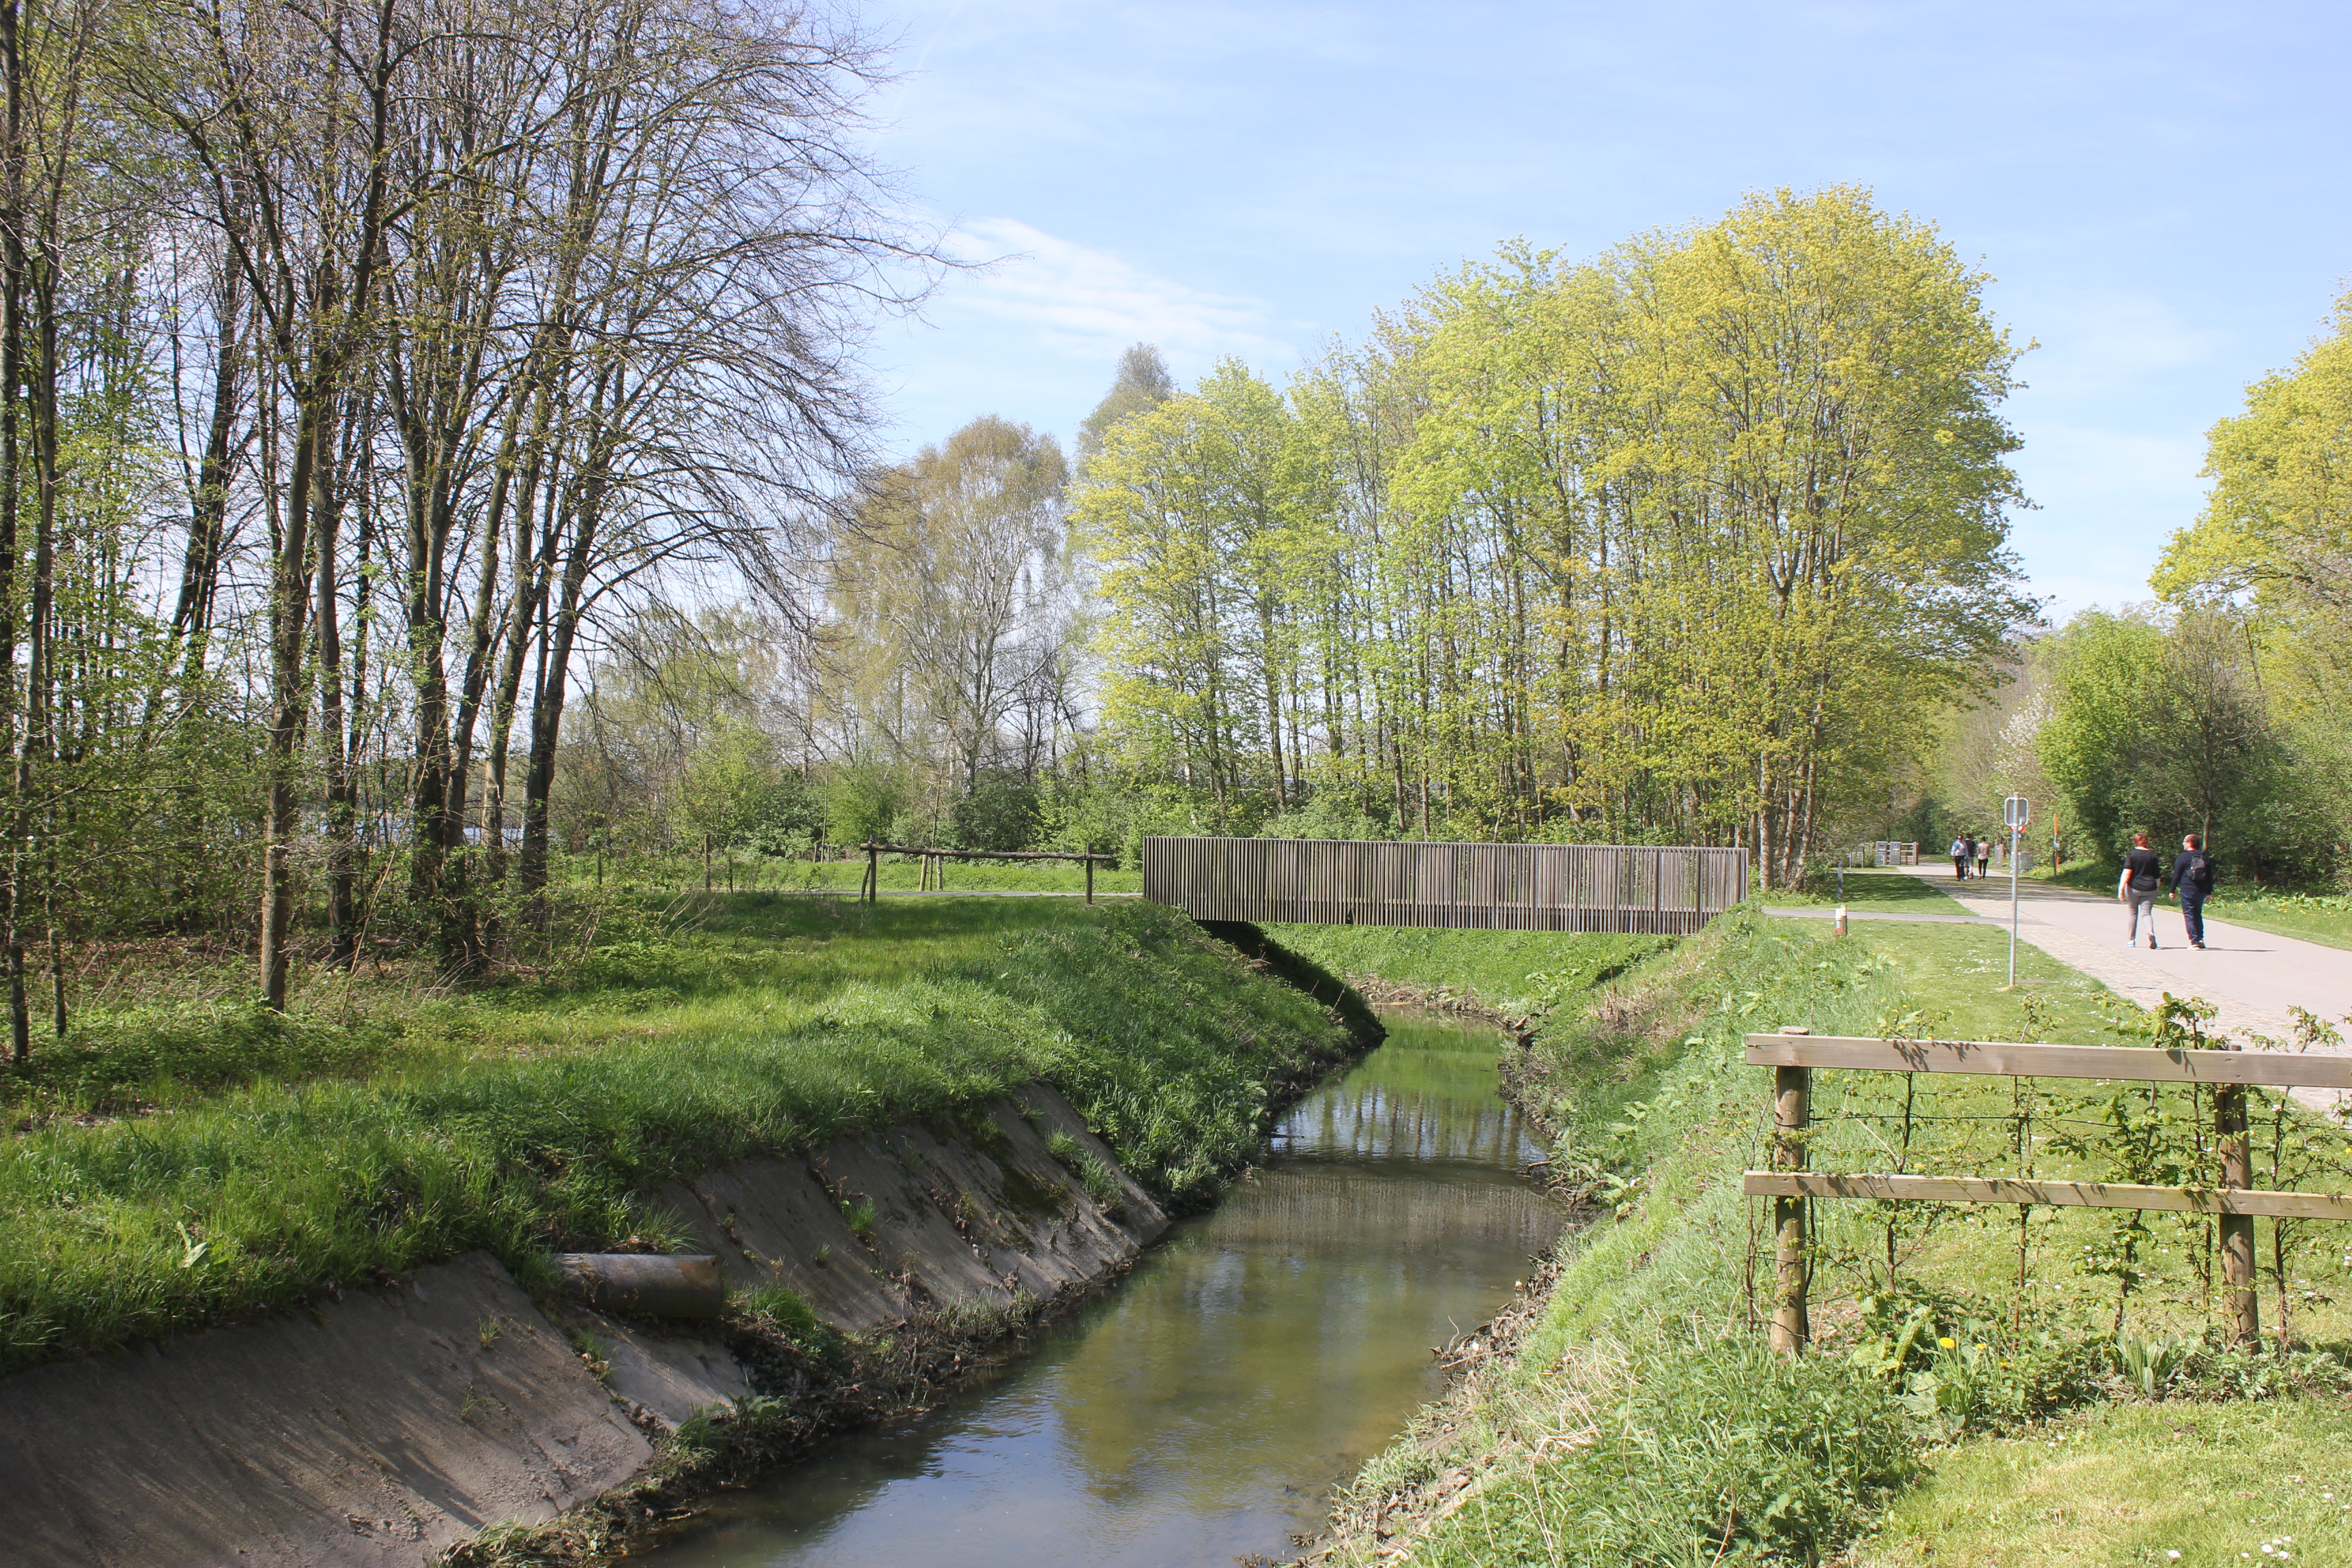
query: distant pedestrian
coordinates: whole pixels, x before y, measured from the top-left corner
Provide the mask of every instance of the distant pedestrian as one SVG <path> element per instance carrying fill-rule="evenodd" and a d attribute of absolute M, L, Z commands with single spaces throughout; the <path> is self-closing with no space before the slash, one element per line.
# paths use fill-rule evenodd
<path fill-rule="evenodd" d="M 2128 921 L 2126 948 L 2136 947 L 2145 917 L 2147 944 L 2151 950 L 2158 947 L 2153 919 L 2153 905 L 2158 890 L 2162 868 L 2159 856 L 2150 847 L 2147 833 L 2135 834 L 2132 848 L 2128 851 L 2118 886 L 2118 899 L 2126 904 Z"/>
<path fill-rule="evenodd" d="M 1993 840 L 1988 837 L 1977 841 L 1976 849 L 1977 875 L 1979 879 L 1987 879 L 1989 873 L 1989 868 L 1993 851 Z"/>
<path fill-rule="evenodd" d="M 2174 892 L 2181 909 L 2186 934 L 2190 947 L 2200 950 L 2205 948 L 2202 908 L 2213 886 L 2214 869 L 2210 857 L 2204 851 L 2200 836 L 2191 833 L 2184 838 L 2182 850 L 2170 871 Z"/>
<path fill-rule="evenodd" d="M 1972 847 L 1965 837 L 1956 837 L 1951 846 L 1949 852 L 1954 865 L 1956 879 L 1965 879 L 1967 876 L 1967 865 L 1972 852 Z"/>

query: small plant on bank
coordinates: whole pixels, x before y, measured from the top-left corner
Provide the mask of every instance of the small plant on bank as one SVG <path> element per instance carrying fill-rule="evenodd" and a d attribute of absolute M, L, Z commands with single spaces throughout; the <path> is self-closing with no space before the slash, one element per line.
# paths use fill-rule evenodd
<path fill-rule="evenodd" d="M 1115 1174 L 1084 1149 L 1071 1134 L 1058 1130 L 1047 1139 L 1047 1153 L 1079 1178 L 1092 1201 L 1113 1221 L 1123 1220 L 1127 1212 L 1125 1189 Z"/>
<path fill-rule="evenodd" d="M 759 1331 L 781 1338 L 805 1353 L 821 1359 L 833 1355 L 839 1347 L 839 1336 L 823 1321 L 807 1298 L 788 1287 L 772 1284 L 753 1287 L 741 1292 L 732 1303 L 737 1314 Z"/>
<path fill-rule="evenodd" d="M 2162 1398 L 2177 1376 L 2184 1370 L 2199 1346 L 2197 1341 L 2171 1336 L 2146 1340 L 2124 1336 L 2115 1342 L 2117 1364 L 2128 1385 L 2150 1400 Z"/>
<path fill-rule="evenodd" d="M 601 1342 L 592 1333 L 584 1330 L 573 1330 L 569 1336 L 570 1342 L 593 1376 L 602 1383 L 610 1377 L 611 1363 Z"/>

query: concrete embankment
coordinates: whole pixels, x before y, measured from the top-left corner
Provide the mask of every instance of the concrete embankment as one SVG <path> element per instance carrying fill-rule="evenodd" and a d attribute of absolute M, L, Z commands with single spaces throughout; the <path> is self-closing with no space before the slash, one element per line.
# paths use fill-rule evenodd
<path fill-rule="evenodd" d="M 308 1312 L 205 1331 L 108 1357 L 45 1366 L 0 1381 L 0 1556 L 25 1568 L 161 1568 L 206 1564 L 411 1567 L 491 1526 L 536 1523 L 629 1482 L 656 1458 L 656 1441 L 698 1411 L 752 1393 L 754 1379 L 720 1328 L 700 1334 L 625 1323 L 522 1288 L 493 1258 L 478 1252 L 373 1289 L 347 1289 Z M 841 1141 L 806 1159 L 762 1158 L 721 1166 L 662 1195 L 736 1288 L 787 1287 L 840 1331 L 884 1332 L 943 1307 L 997 1308 L 1075 1295 L 1120 1270 L 1167 1225 L 1167 1216 L 1055 1089 L 1041 1084 L 965 1112 L 952 1128 L 903 1124 L 880 1136 Z"/>

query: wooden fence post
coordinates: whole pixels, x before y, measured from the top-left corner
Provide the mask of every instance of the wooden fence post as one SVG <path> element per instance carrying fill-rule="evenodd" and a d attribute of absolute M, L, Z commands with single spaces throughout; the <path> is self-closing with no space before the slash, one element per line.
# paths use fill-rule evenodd
<path fill-rule="evenodd" d="M 1797 1355 L 1809 1344 L 1808 1275 L 1809 1271 L 1805 1198 L 1792 1195 L 1774 1198 L 1778 1280 L 1776 1302 L 1769 1334 L 1770 1348 L 1783 1355 Z M 1775 1068 L 1775 1124 L 1772 1152 L 1774 1170 L 1783 1172 L 1803 1171 L 1807 1164 L 1806 1142 L 1809 1134 L 1811 1068 L 1782 1066 Z"/>
<path fill-rule="evenodd" d="M 1090 856 L 1084 860 L 1085 870 L 1086 903 L 1091 906 L 1094 902 L 1094 860 Z"/>
<path fill-rule="evenodd" d="M 2255 1257 L 2254 1219 L 2251 1215 L 2221 1215 L 2218 1219 L 2231 1342 L 2250 1347 L 2259 1347 L 2260 1332 Z M 2215 1127 L 2221 1163 L 2221 1183 L 2225 1189 L 2244 1190 L 2253 1184 L 2244 1086 L 2221 1083 L 2215 1089 Z"/>
<path fill-rule="evenodd" d="M 866 847 L 867 853 L 867 864 L 864 894 L 864 901 L 874 902 L 878 896 L 878 849 L 870 838 Z"/>

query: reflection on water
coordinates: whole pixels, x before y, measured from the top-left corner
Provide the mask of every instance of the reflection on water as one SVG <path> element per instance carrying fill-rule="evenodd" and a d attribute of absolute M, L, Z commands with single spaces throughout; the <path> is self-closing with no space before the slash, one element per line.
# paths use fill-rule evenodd
<path fill-rule="evenodd" d="M 1019 1366 L 914 1423 L 859 1435 L 752 1488 L 709 1500 L 695 1532 L 648 1554 L 663 1568 L 837 1568 L 850 1564 L 1044 1568 L 1058 1564 L 1223 1564 L 1244 1553 L 1285 1554 L 1292 1534 L 1319 1528 L 1328 1489 L 1384 1444 L 1439 1386 L 1429 1348 L 1488 1316 L 1558 1228 L 1555 1215 L 1513 1173 L 1534 1154 L 1516 1114 L 1494 1094 L 1499 1036 L 1490 1029 L 1408 1016 L 1391 1018 L 1389 1043 L 1300 1104 L 1274 1134 L 1268 1164 L 1212 1213 L 1179 1224 L 1121 1285 L 1055 1330 Z"/>

